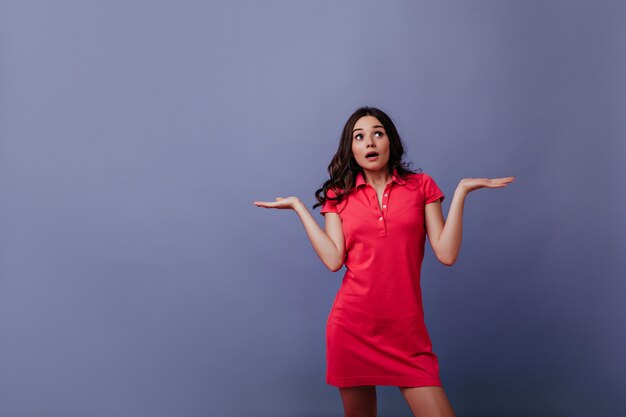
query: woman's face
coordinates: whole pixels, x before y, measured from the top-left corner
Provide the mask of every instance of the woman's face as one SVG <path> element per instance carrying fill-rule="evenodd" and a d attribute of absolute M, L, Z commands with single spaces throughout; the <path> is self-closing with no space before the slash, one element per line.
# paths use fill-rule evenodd
<path fill-rule="evenodd" d="M 365 170 L 373 171 L 386 170 L 389 159 L 389 140 L 386 131 L 380 122 L 376 117 L 367 115 L 358 119 L 354 126 L 352 134 L 352 153 L 357 163 Z M 375 155 L 369 157 L 367 155 Z"/>

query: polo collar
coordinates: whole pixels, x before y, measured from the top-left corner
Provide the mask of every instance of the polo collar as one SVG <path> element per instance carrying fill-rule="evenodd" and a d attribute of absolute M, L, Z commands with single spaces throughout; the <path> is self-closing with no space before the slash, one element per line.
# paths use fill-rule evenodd
<path fill-rule="evenodd" d="M 393 173 L 392 174 L 392 181 L 397 183 L 399 185 L 404 185 L 406 181 L 402 179 L 398 174 L 397 169 L 394 169 Z M 363 173 L 362 172 L 358 172 L 356 179 L 355 185 L 355 189 L 362 185 L 366 184 Z"/>

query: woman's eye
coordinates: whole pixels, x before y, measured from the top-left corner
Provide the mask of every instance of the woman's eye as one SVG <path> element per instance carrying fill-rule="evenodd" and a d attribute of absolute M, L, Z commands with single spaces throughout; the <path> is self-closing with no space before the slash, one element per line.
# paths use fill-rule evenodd
<path fill-rule="evenodd" d="M 363 139 L 363 135 L 362 134 L 358 134 L 353 138 L 356 140 L 361 140 Z M 374 132 L 375 137 L 377 134 L 379 138 L 380 137 L 384 136 L 384 133 L 380 131 L 378 131 Z"/>

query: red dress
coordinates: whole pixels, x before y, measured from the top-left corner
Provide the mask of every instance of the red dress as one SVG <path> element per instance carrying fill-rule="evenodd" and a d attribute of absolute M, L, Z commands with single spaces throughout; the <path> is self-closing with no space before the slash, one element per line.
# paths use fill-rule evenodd
<path fill-rule="evenodd" d="M 327 320 L 326 333 L 326 384 L 338 387 L 367 385 L 412 386 L 441 386 L 437 356 L 432 351 L 431 341 L 425 326 L 420 285 L 420 275 L 425 243 L 425 205 L 445 197 L 434 180 L 425 173 L 411 174 L 405 181 L 394 172 L 391 181 L 386 185 L 381 208 L 375 189 L 364 181 L 363 175 L 359 173 L 354 187 L 339 204 L 334 201 L 327 200 L 320 213 L 337 212 L 342 220 L 346 251 L 345 265 L 346 271 Z M 335 196 L 331 189 L 328 195 Z"/>

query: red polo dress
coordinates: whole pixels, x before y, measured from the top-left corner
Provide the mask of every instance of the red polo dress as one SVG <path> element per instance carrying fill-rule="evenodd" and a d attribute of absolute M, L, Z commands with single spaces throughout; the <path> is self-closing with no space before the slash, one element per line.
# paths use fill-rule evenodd
<path fill-rule="evenodd" d="M 320 213 L 335 212 L 341 217 L 346 249 L 346 271 L 327 320 L 326 333 L 326 384 L 338 387 L 366 385 L 411 386 L 441 386 L 437 356 L 433 352 L 430 338 L 425 326 L 420 283 L 420 275 L 425 243 L 425 205 L 445 197 L 434 180 L 425 173 L 411 174 L 405 181 L 394 171 L 390 182 L 386 185 L 381 207 L 374 188 L 365 182 L 363 175 L 359 172 L 354 187 L 339 204 L 327 200 Z M 331 189 L 328 195 L 335 196 Z"/>

